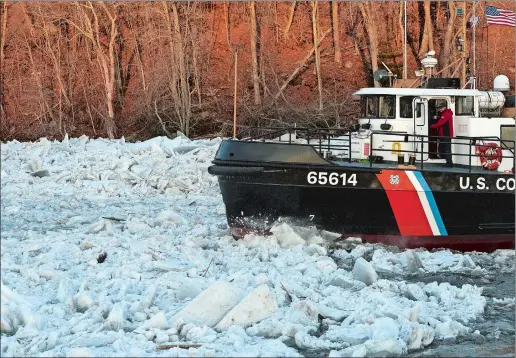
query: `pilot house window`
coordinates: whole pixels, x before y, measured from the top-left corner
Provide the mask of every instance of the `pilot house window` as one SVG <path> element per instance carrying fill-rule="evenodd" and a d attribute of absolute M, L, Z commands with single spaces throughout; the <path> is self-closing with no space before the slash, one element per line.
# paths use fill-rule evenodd
<path fill-rule="evenodd" d="M 474 115 L 474 97 L 470 96 L 466 96 L 464 97 L 456 97 L 455 108 L 455 115 Z"/>
<path fill-rule="evenodd" d="M 413 102 L 414 96 L 403 96 L 401 97 L 400 98 L 400 117 L 403 118 L 413 118 Z"/>
<path fill-rule="evenodd" d="M 362 96 L 361 99 L 361 118 L 395 118 L 395 96 Z"/>

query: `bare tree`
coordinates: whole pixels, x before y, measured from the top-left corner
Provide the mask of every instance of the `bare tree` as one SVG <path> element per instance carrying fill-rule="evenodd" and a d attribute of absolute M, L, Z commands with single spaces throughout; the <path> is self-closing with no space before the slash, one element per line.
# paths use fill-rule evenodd
<path fill-rule="evenodd" d="M 190 85 L 188 80 L 191 73 L 189 62 L 186 62 L 189 57 L 185 51 L 187 47 L 188 41 L 184 39 L 181 31 L 181 27 L 178 9 L 174 1 L 168 2 L 164 1 L 162 4 L 164 10 L 165 20 L 167 24 L 169 40 L 171 65 L 170 63 L 171 78 L 169 86 L 174 104 L 175 113 L 179 123 L 179 130 L 188 136 L 190 130 L 192 111 Z M 190 30 L 187 26 L 183 30 Z"/>
<path fill-rule="evenodd" d="M 376 8 L 377 4 L 374 4 L 370 2 L 366 3 L 361 2 L 359 6 L 363 17 L 366 30 L 366 34 L 368 38 L 369 55 L 370 55 L 372 73 L 378 70 L 378 62 L 379 48 L 377 30 Z M 374 86 L 379 88 L 380 84 L 376 81 L 374 81 Z"/>
<path fill-rule="evenodd" d="M 339 15 L 338 2 L 335 0 L 331 1 L 332 11 L 332 25 L 333 31 L 334 55 L 334 59 L 336 63 L 341 64 L 341 57 L 340 40 L 340 36 Z"/>
<path fill-rule="evenodd" d="M 230 13 L 230 6 L 229 2 L 225 1 L 223 5 L 225 23 L 226 37 L 228 45 L 229 50 L 232 51 L 231 42 L 231 37 L 230 26 L 231 22 Z"/>
<path fill-rule="evenodd" d="M 0 19 L 0 27 L 1 31 L 0 38 L 0 64 L 4 64 L 4 51 L 6 35 L 7 21 L 7 1 L 3 1 L 2 8 L 1 6 L 2 12 Z M 5 114 L 4 105 L 4 90 L 3 86 L 4 80 L 4 71 L 0 71 L 0 112 L 2 119 Z"/>
<path fill-rule="evenodd" d="M 319 35 L 318 32 L 318 5 L 317 1 L 311 1 L 312 15 L 312 26 L 313 42 L 315 50 L 315 61 L 317 80 L 319 96 L 319 109 L 321 112 L 324 108 L 323 106 L 322 91 L 322 81 L 320 63 L 320 51 L 318 45 L 318 39 Z"/>
<path fill-rule="evenodd" d="M 254 105 L 261 105 L 260 84 L 260 75 L 259 71 L 260 57 L 260 27 L 257 18 L 255 1 L 254 0 L 249 3 L 250 9 L 251 31 L 251 47 L 252 65 L 254 96 Z"/>
<path fill-rule="evenodd" d="M 443 43 L 443 47 L 440 53 L 440 60 L 439 62 L 442 69 L 446 69 L 442 76 L 448 77 L 452 68 L 448 68 L 453 60 L 453 44 L 454 28 L 456 17 L 456 7 L 454 1 L 449 1 L 447 5 L 448 5 L 448 18 L 446 30 Z"/>
<path fill-rule="evenodd" d="M 102 14 L 106 15 L 108 22 L 103 24 L 107 31 L 107 45 L 101 37 L 103 30 L 100 23 L 99 14 L 96 6 L 90 1 L 85 4 L 76 3 L 81 22 L 77 24 L 72 23 L 85 37 L 89 39 L 95 52 L 101 71 L 102 77 L 104 82 L 106 106 L 107 106 L 107 116 L 104 120 L 105 129 L 109 138 L 114 138 L 116 131 L 114 104 L 115 98 L 115 48 L 118 31 L 115 4 L 111 5 L 112 10 L 103 2 L 98 2 L 99 6 L 103 11 Z"/>
<path fill-rule="evenodd" d="M 420 44 L 420 48 L 419 52 L 420 56 L 429 51 L 434 51 L 433 34 L 433 27 L 431 13 L 431 4 L 429 0 L 424 1 L 424 12 L 425 16 L 424 25 L 424 30 L 422 40 Z"/>
<path fill-rule="evenodd" d="M 292 3 L 289 12 L 287 23 L 283 32 L 284 32 L 285 37 L 288 33 L 292 25 L 296 8 L 297 4 L 297 0 L 292 0 Z"/>

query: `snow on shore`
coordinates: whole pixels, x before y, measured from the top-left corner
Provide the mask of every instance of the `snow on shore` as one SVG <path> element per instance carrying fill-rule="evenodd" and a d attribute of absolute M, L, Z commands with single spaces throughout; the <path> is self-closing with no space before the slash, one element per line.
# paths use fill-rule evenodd
<path fill-rule="evenodd" d="M 229 234 L 216 178 L 208 174 L 207 170 L 221 139 L 192 141 L 180 136 L 172 140 L 160 137 L 141 143 L 127 143 L 123 140 L 91 140 L 85 136 L 56 142 L 43 139 L 34 143 L 11 142 L 1 145 L 1 356 L 300 356 L 300 350 L 331 350 L 330 356 L 393 356 L 424 348 L 434 341 L 469 334 L 468 324 L 483 314 L 486 302 L 481 288 L 467 284 L 458 287 L 445 283 L 414 283 L 382 278 L 382 273 L 401 276 L 413 265 L 410 252 L 392 253 L 373 245 L 358 245 L 350 252 L 343 250 L 335 256 L 350 258 L 351 268 L 342 268 L 330 257 L 319 236 L 301 237 L 286 224 L 278 225 L 270 237 L 250 235 L 237 243 Z M 443 251 L 435 253 L 418 252 L 416 269 L 423 272 L 483 270 L 470 256 Z M 502 251 L 492 256 L 502 265 L 514 259 L 514 251 Z M 195 346 L 157 350 L 158 345 L 179 344 Z M 361 257 L 372 251 L 371 263 Z"/>

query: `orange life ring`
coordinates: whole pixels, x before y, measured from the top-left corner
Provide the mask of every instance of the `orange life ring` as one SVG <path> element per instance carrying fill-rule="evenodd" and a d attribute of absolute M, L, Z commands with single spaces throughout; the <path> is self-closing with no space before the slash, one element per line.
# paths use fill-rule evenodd
<path fill-rule="evenodd" d="M 495 143 L 490 142 L 485 145 L 480 145 L 476 146 L 476 152 L 480 159 L 482 167 L 487 170 L 497 170 L 500 165 L 502 161 L 502 155 L 503 157 L 502 151 L 499 145 Z"/>

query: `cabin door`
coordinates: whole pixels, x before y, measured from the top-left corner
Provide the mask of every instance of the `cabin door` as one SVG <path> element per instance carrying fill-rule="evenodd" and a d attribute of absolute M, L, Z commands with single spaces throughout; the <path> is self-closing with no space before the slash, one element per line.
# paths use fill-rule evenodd
<path fill-rule="evenodd" d="M 428 160 L 428 100 L 421 98 L 415 98 L 413 104 L 414 132 L 414 136 L 412 139 L 412 148 L 416 153 L 416 162 L 421 161 L 421 151 L 423 154 L 423 160 Z"/>

